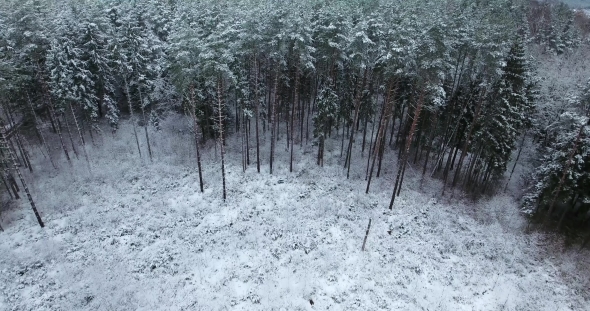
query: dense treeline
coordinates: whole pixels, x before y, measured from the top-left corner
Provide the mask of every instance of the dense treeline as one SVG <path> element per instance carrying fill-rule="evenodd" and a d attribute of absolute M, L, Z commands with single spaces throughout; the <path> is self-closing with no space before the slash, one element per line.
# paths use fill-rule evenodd
<path fill-rule="evenodd" d="M 444 189 L 459 188 L 475 196 L 498 190 L 518 143 L 529 135 L 550 151 L 544 151 L 542 163 L 553 163 L 536 175 L 538 182 L 526 197 L 525 207 L 550 217 L 558 213 L 548 201 L 571 202 L 573 212 L 586 216 L 589 208 L 587 167 L 583 167 L 588 148 L 587 103 L 580 96 L 567 118 L 559 118 L 564 127 L 547 129 L 536 105 L 539 99 L 538 82 L 527 48 L 532 44 L 544 46 L 547 53 L 563 54 L 585 43 L 589 22 L 564 6 L 524 1 L 427 1 L 223 1 L 18 1 L 4 0 L 0 5 L 0 88 L 4 130 L 3 155 L 32 170 L 21 132 L 28 129 L 46 149 L 45 128 L 58 135 L 60 147 L 68 161 L 82 153 L 89 160 L 84 145 L 101 131 L 97 124 L 107 121 L 114 133 L 123 114 L 131 117 L 139 156 L 153 158 L 148 127 L 157 125 L 162 112 L 171 110 L 187 114 L 192 120 L 199 172 L 201 167 L 199 145 L 209 139 L 218 139 L 224 173 L 224 147 L 228 135 L 241 135 L 244 171 L 249 165 L 268 165 L 271 174 L 277 161 L 289 161 L 292 172 L 294 150 L 306 144 L 317 145 L 317 164 L 323 166 L 325 139 L 340 139 L 342 163 L 348 174 L 357 147 L 366 155 L 367 193 L 372 179 L 380 176 L 383 158 L 392 149 L 399 158 L 390 209 L 401 190 L 408 162 L 420 166 L 421 175 L 442 179 Z M 4 183 L 10 195 L 18 196 L 17 185 L 10 171 L 18 167 L 4 160 Z M 290 157 L 286 159 L 275 158 L 276 141 L 280 133 L 286 134 Z M 260 139 L 270 132 L 270 154 L 260 154 Z M 558 174 L 576 171 L 560 181 Z"/>

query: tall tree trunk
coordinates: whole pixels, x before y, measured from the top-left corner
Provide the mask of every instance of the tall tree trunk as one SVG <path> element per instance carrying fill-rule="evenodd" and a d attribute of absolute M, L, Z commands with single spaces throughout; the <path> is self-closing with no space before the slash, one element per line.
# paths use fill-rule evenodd
<path fill-rule="evenodd" d="M 44 98 L 45 96 L 46 103 L 48 110 L 48 115 L 52 129 L 54 133 L 58 133 L 58 128 L 56 125 L 56 120 L 54 114 L 48 87 L 47 86 L 46 82 L 43 78 L 43 71 L 40 65 L 38 68 L 37 76 L 41 85 L 41 86 L 43 93 Z M 69 156 L 67 155 L 65 156 L 68 158 L 68 162 L 69 160 Z M 67 154 L 67 150 L 64 150 L 66 154 Z M 60 134 L 60 138 L 61 140 L 61 136 Z"/>
<path fill-rule="evenodd" d="M 469 128 L 468 134 L 465 141 L 461 154 L 459 161 L 456 168 L 452 183 L 452 187 L 455 187 L 459 177 L 463 162 L 467 154 L 468 149 L 471 144 L 471 138 L 475 127 L 479 119 L 483 102 L 483 98 L 486 96 L 484 92 L 480 97 L 473 120 Z"/>
<path fill-rule="evenodd" d="M 16 155 L 16 151 L 18 148 L 18 155 L 19 153 L 22 160 L 22 164 L 27 168 L 29 167 L 23 149 L 18 140 L 19 139 L 16 139 L 16 143 L 17 149 L 15 149 L 10 138 L 8 140 Z"/>
<path fill-rule="evenodd" d="M 34 201 L 32 197 L 24 179 L 17 165 L 14 155 L 10 149 L 5 134 L 4 125 L 2 121 L 0 132 L 0 138 L 2 146 L 6 151 L 9 157 L 8 159 L 12 162 L 13 169 L 15 170 L 19 178 L 24 189 L 30 204 L 33 210 L 39 224 L 43 229 L 44 224 L 37 209 Z"/>
<path fill-rule="evenodd" d="M 6 188 L 7 192 L 11 198 L 12 199 L 14 199 L 14 197 L 12 193 L 12 190 L 8 184 L 5 177 L 5 174 L 0 174 L 0 178 L 1 178 Z"/>
<path fill-rule="evenodd" d="M 62 112 L 62 118 L 66 126 L 66 128 L 68 135 L 72 148 L 77 160 L 79 158 L 77 150 L 76 150 L 71 131 L 65 113 Z"/>
<path fill-rule="evenodd" d="M 294 124 L 295 104 L 299 102 L 299 82 L 300 84 L 299 75 L 299 62 L 296 66 L 295 75 L 295 84 L 293 97 L 293 101 L 291 107 L 291 122 L 290 126 L 291 126 L 290 132 L 291 136 L 290 135 L 291 140 L 290 161 L 290 172 L 293 172 L 293 158 L 295 141 L 294 140 L 295 135 L 294 126 Z"/>
<path fill-rule="evenodd" d="M 318 138 L 319 141 L 318 146 L 318 152 L 317 161 L 317 165 L 322 166 L 323 166 L 323 162 L 324 144 L 324 133 L 321 133 Z"/>
<path fill-rule="evenodd" d="M 136 122 L 135 124 L 133 109 L 130 94 L 128 83 L 126 76 L 124 74 L 124 79 L 125 89 L 127 100 L 130 112 L 130 120 L 133 126 L 133 130 L 140 158 L 142 157 L 141 150 L 138 138 L 136 127 Z"/>
<path fill-rule="evenodd" d="M 246 170 L 246 143 L 246 132 L 243 128 L 245 124 L 245 120 L 242 120 L 244 121 L 240 123 L 240 127 L 238 133 L 240 134 L 241 142 L 241 155 L 242 169 L 244 173 Z"/>
<path fill-rule="evenodd" d="M 50 149 L 39 127 L 39 121 L 35 112 L 32 102 L 27 92 L 27 96 L 29 104 L 30 105 L 32 114 L 34 118 L 36 131 L 41 139 L 42 143 L 46 149 L 49 158 L 52 165 L 56 170 L 58 168 L 52 158 Z"/>
<path fill-rule="evenodd" d="M 153 161 L 153 157 L 151 147 L 150 141 L 148 133 L 148 125 L 149 125 L 145 115 L 145 107 L 141 90 L 141 89 L 138 85 L 138 89 L 140 98 L 140 102 L 143 120 L 144 124 L 144 128 L 146 139 L 147 146 L 150 159 L 150 161 Z"/>
<path fill-rule="evenodd" d="M 512 177 L 515 170 L 517 164 L 519 160 L 524 146 L 525 140 L 525 138 L 527 134 L 526 130 L 522 137 L 516 159 L 511 170 L 511 172 L 507 181 L 504 188 L 504 192 L 506 192 L 507 187 Z"/>
<path fill-rule="evenodd" d="M 381 175 L 382 165 L 384 153 L 385 151 L 386 137 L 383 137 L 381 144 L 381 146 L 379 152 L 377 156 L 378 165 L 377 169 L 376 176 L 378 179 Z"/>
<path fill-rule="evenodd" d="M 306 119 L 306 144 L 308 143 L 309 139 L 309 123 L 310 116 L 313 116 L 314 114 L 316 103 L 318 93 L 319 83 L 318 79 L 318 75 L 316 72 L 315 79 L 313 89 L 312 97 L 313 98 L 308 101 L 308 111 Z"/>
<path fill-rule="evenodd" d="M 69 107 L 77 130 L 81 141 L 82 142 L 82 146 L 86 161 L 90 165 L 89 157 L 85 147 L 85 142 L 82 131 L 81 130 L 76 117 L 74 109 L 71 103 L 68 103 Z"/>
<path fill-rule="evenodd" d="M 225 165 L 224 161 L 225 151 L 223 140 L 224 135 L 223 134 L 223 109 L 224 105 L 223 98 L 223 82 L 221 77 L 218 77 L 217 89 L 218 101 L 218 115 L 219 137 L 220 146 L 221 162 L 222 177 L 223 191 L 223 200 L 226 201 L 226 188 L 225 169 Z"/>
<path fill-rule="evenodd" d="M 17 143 L 20 147 L 22 151 L 25 163 L 31 173 L 33 173 L 33 170 L 27 150 L 26 150 L 19 133 L 15 133 L 15 136 Z"/>
<path fill-rule="evenodd" d="M 375 164 L 378 156 L 384 146 L 385 138 L 385 134 L 388 123 L 393 106 L 392 91 L 395 95 L 394 84 L 396 83 L 392 83 L 389 88 L 386 100 L 385 101 L 385 106 L 379 122 L 379 126 L 377 134 L 377 138 L 375 140 L 375 145 L 372 154 L 373 158 L 371 167 L 369 171 L 367 185 L 366 189 L 366 193 L 370 192 L 369 191 Z"/>
<path fill-rule="evenodd" d="M 365 68 L 363 78 L 358 81 L 357 89 L 357 93 L 355 97 L 354 104 L 355 110 L 354 115 L 350 129 L 350 136 L 347 151 L 345 162 L 345 166 L 347 169 L 347 178 L 349 178 L 351 157 L 355 131 L 356 124 L 358 120 L 361 103 L 362 93 L 364 89 L 367 80 L 368 68 Z"/>
<path fill-rule="evenodd" d="M 405 119 L 405 115 L 408 112 L 404 113 L 407 105 L 403 103 L 401 107 L 400 122 L 399 126 L 394 145 L 395 148 L 398 148 L 399 144 L 400 138 L 407 127 L 406 125 L 409 120 L 408 121 L 406 117 Z M 403 147 L 399 149 L 403 150 Z"/>
<path fill-rule="evenodd" d="M 373 153 L 375 148 L 373 144 L 374 143 L 374 139 L 376 139 L 375 134 L 375 130 L 376 124 L 375 120 L 376 116 L 376 112 L 374 115 L 373 113 L 372 127 L 369 142 L 369 147 L 367 161 L 365 180 L 368 181 L 370 164 L 371 162 L 371 158 L 373 157 Z M 381 110 L 378 123 L 379 123 L 378 127 L 378 131 L 380 129 L 387 102 L 388 101 L 384 100 Z"/>
<path fill-rule="evenodd" d="M 473 172 L 476 165 L 479 160 L 481 153 L 483 149 L 483 146 L 479 146 L 479 147 L 474 155 L 472 153 L 472 156 L 469 163 L 467 171 L 465 175 L 464 180 L 462 187 L 467 190 L 467 185 L 469 185 L 473 179 Z"/>
<path fill-rule="evenodd" d="M 432 149 L 436 131 L 438 123 L 439 118 L 438 117 L 438 112 L 439 114 L 438 110 L 434 115 L 434 119 L 433 124 L 431 131 L 431 133 L 428 144 L 424 163 L 423 165 L 423 169 L 422 173 L 421 182 L 421 184 L 423 180 L 427 169 L 427 165 L 429 161 L 430 157 L 430 154 Z"/>
<path fill-rule="evenodd" d="M 291 101 L 292 103 L 292 96 L 291 96 L 285 101 L 284 114 L 285 125 L 286 137 L 286 151 L 289 151 L 291 139 L 291 135 L 290 131 L 291 131 L 290 127 L 290 123 L 291 119 L 290 117 L 291 113 L 289 108 L 291 107 L 286 104 Z"/>
<path fill-rule="evenodd" d="M 443 186 L 442 195 L 444 196 L 446 188 L 447 180 L 449 174 L 449 170 L 452 165 L 452 162 L 454 158 L 453 154 L 453 152 L 456 157 L 456 154 L 459 148 L 459 144 L 455 145 L 457 146 L 451 147 L 451 150 L 447 159 L 447 163 L 445 166 L 443 173 Z"/>
<path fill-rule="evenodd" d="M 274 83 L 274 98 L 271 105 L 271 110 L 270 114 L 271 118 L 271 123 L 270 127 L 271 135 L 270 158 L 270 164 L 269 166 L 270 170 L 270 174 L 272 174 L 273 170 L 274 154 L 276 142 L 276 125 L 277 121 L 276 114 L 277 102 L 279 98 L 278 95 L 279 69 L 279 63 L 277 65 Z"/>
<path fill-rule="evenodd" d="M 343 155 L 344 145 L 345 138 L 346 136 L 345 133 L 346 121 L 343 117 L 342 119 L 343 119 L 342 129 L 341 146 L 340 159 Z M 337 131 L 336 134 L 337 136 Z"/>
<path fill-rule="evenodd" d="M 417 135 L 418 137 L 415 146 L 413 164 L 415 164 L 418 160 L 418 156 L 419 152 L 423 149 L 422 145 L 422 140 L 424 135 L 422 133 L 425 126 L 425 122 L 420 122 L 418 132 L 419 135 Z"/>
<path fill-rule="evenodd" d="M 305 106 L 307 102 L 305 99 L 300 99 L 302 98 L 299 99 L 301 111 L 300 116 L 300 136 L 299 134 L 300 140 L 300 148 L 303 148 L 304 134 L 304 130 L 305 112 L 306 114 Z"/>
<path fill-rule="evenodd" d="M 366 138 L 368 123 L 368 117 L 366 117 L 364 118 L 363 135 L 362 142 L 361 153 L 361 157 L 365 156 L 364 155 L 364 152 L 366 144 Z"/>
<path fill-rule="evenodd" d="M 446 149 L 450 144 L 453 140 L 460 125 L 460 122 L 457 122 L 456 126 L 452 130 L 447 136 L 446 134 L 444 140 L 443 138 L 443 143 L 440 154 L 439 154 L 435 163 L 435 166 L 432 173 L 431 172 L 431 177 L 439 170 L 443 160 L 446 153 Z M 461 120 L 466 110 L 466 107 L 469 101 L 466 101 L 465 105 L 461 109 L 461 113 L 458 120 Z M 451 127 L 451 121 L 449 120 L 447 127 Z M 452 156 L 451 152 L 448 157 Z M 453 147 L 450 151 L 452 152 Z"/>
<path fill-rule="evenodd" d="M 62 148 L 66 157 L 67 161 L 71 163 L 71 159 L 69 155 L 68 151 L 64 142 L 62 133 L 60 128 L 59 125 L 56 129 Z M 55 117 L 55 113 L 52 105 L 50 103 L 49 106 L 50 116 L 51 114 L 56 121 L 57 121 L 57 118 Z"/>
<path fill-rule="evenodd" d="M 55 122 L 53 116 L 49 107 L 47 107 L 47 113 L 52 129 L 53 133 L 57 133 L 57 128 L 55 124 Z"/>
<path fill-rule="evenodd" d="M 392 113 L 392 124 L 389 141 L 389 147 L 392 147 L 393 139 L 395 131 L 396 115 L 397 109 L 398 108 L 394 107 Z M 401 125 L 401 117 L 400 119 L 400 127 Z M 402 117 L 403 115 L 403 111 L 402 112 Z M 403 105 L 402 108 L 403 109 Z M 401 127 L 400 128 L 401 130 Z"/>
<path fill-rule="evenodd" d="M 19 200 L 20 198 L 20 194 L 19 196 L 20 189 L 16 181 L 11 173 L 8 173 L 8 169 L 7 172 L 7 178 L 10 186 L 16 199 Z"/>
<path fill-rule="evenodd" d="M 405 168 L 407 163 L 407 159 L 409 152 L 413 136 L 419 119 L 423 104 L 424 98 L 424 90 L 422 90 L 419 97 L 417 106 L 414 115 L 411 127 L 406 140 L 403 156 L 398 164 L 398 171 L 394 188 L 393 194 L 390 202 L 389 209 L 392 210 L 394 202 L 396 196 L 399 196 L 403 180 L 403 175 L 405 172 Z"/>
<path fill-rule="evenodd" d="M 260 148 L 259 127 L 259 114 L 260 116 L 259 107 L 260 106 L 259 99 L 258 82 L 259 72 L 257 59 L 257 55 L 255 55 L 254 63 L 255 69 L 254 68 L 255 74 L 255 124 L 256 146 L 257 169 L 258 174 L 260 172 Z"/>
<path fill-rule="evenodd" d="M 88 125 L 88 130 L 93 146 L 97 146 L 96 145 L 93 135 L 93 130 L 95 125 L 94 124 L 93 125 L 91 120 L 88 120 L 89 126 Z"/>
<path fill-rule="evenodd" d="M 251 121 L 249 117 L 245 118 L 245 126 L 246 130 L 245 134 L 246 142 L 246 165 L 249 166 L 250 164 L 250 147 L 249 143 L 251 132 Z"/>
<path fill-rule="evenodd" d="M 452 171 L 454 169 L 454 165 L 456 160 L 457 153 L 458 153 L 461 141 L 461 137 L 460 137 L 458 142 L 455 148 L 455 151 L 452 160 L 450 164 L 450 169 L 448 170 Z"/>
<path fill-rule="evenodd" d="M 193 122 L 193 127 L 195 143 L 198 170 L 200 190 L 203 194 L 204 190 L 204 186 L 202 174 L 201 158 L 200 154 L 199 141 L 198 136 L 199 138 L 198 131 L 199 127 L 198 120 L 196 114 L 196 104 L 194 94 L 194 85 L 191 84 L 190 89 L 190 103 L 189 112 Z"/>

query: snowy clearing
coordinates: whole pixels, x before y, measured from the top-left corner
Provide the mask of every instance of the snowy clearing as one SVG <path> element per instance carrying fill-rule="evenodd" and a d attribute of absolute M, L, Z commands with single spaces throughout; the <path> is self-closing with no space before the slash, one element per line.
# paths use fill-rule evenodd
<path fill-rule="evenodd" d="M 46 225 L 45 229 L 39 228 L 25 199 L 2 213 L 5 232 L 0 234 L 0 310 L 536 310 L 588 310 L 588 281 L 581 278 L 580 265 L 587 264 L 587 252 L 551 250 L 556 242 L 541 233 L 523 234 L 525 222 L 519 215 L 516 204 L 509 196 L 499 196 L 490 201 L 456 203 L 457 199 L 436 198 L 438 183 L 427 181 L 421 191 L 416 174 L 410 174 L 393 211 L 386 210 L 392 190 L 391 169 L 375 181 L 369 194 L 364 193 L 363 164 L 359 164 L 348 181 L 341 169 L 337 150 L 327 154 L 325 167 L 319 169 L 314 162 L 315 146 L 297 153 L 295 172 L 290 175 L 285 157 L 277 156 L 279 166 L 275 174 L 269 175 L 265 150 L 262 173 L 257 175 L 255 164 L 242 174 L 238 151 L 230 150 L 228 169 L 228 202 L 222 203 L 219 167 L 212 147 L 204 156 L 205 194 L 198 193 L 198 180 L 188 136 L 171 139 L 160 133 L 154 135 L 154 150 L 167 150 L 169 154 L 157 153 L 153 164 L 142 163 L 133 152 L 132 136 L 122 128 L 116 139 L 105 139 L 102 147 L 92 150 L 92 176 L 82 158 L 69 167 L 63 160 L 59 172 L 40 167 L 29 180 Z M 361 248 L 369 218 L 372 222 L 365 253 Z M 358 164 L 367 161 L 356 154 Z"/>

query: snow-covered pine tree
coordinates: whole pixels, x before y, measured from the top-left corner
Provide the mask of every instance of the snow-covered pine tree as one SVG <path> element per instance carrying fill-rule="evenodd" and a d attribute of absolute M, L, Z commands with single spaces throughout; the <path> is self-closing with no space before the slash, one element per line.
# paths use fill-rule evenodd
<path fill-rule="evenodd" d="M 294 121 L 296 112 L 295 107 L 300 106 L 301 80 L 312 74 L 315 69 L 315 59 L 313 56 L 315 49 L 312 45 L 313 41 L 312 34 L 312 29 L 309 25 L 310 16 L 301 14 L 293 16 L 290 20 L 287 26 L 288 39 L 291 49 L 290 53 L 292 57 L 290 61 L 292 68 L 294 84 L 293 91 L 293 99 L 291 103 L 290 124 L 290 172 L 293 172 L 293 157 L 295 141 L 295 136 Z M 300 118 L 304 117 L 300 114 Z"/>
<path fill-rule="evenodd" d="M 148 131 L 148 121 L 146 117 L 146 110 L 153 110 L 155 82 L 160 76 L 163 69 L 161 65 L 161 61 L 164 57 L 160 40 L 152 31 L 144 9 L 136 6 L 132 6 L 121 13 L 118 23 L 121 23 L 116 29 L 118 39 L 117 43 L 119 51 L 119 56 L 118 63 L 120 68 L 119 73 L 123 75 L 129 89 L 128 97 L 129 103 L 129 110 L 133 110 L 132 102 L 136 102 L 141 111 L 149 157 L 151 161 L 153 156 Z"/>
<path fill-rule="evenodd" d="M 500 79 L 495 86 L 495 92 L 484 109 L 484 113 L 489 116 L 478 134 L 481 139 L 484 165 L 480 172 L 479 179 L 482 184 L 486 183 L 492 178 L 499 178 L 504 173 L 517 139 L 525 127 L 530 126 L 534 103 L 529 100 L 528 93 L 528 65 L 522 40 L 517 38 L 508 53 Z"/>
<path fill-rule="evenodd" d="M 379 60 L 386 54 L 384 40 L 384 32 L 382 28 L 384 25 L 379 14 L 372 14 L 358 21 L 351 31 L 351 36 L 347 50 L 349 54 L 352 77 L 356 82 L 354 88 L 354 98 L 352 104 L 354 111 L 352 121 L 350 125 L 350 135 L 346 152 L 345 165 L 345 169 L 347 169 L 347 178 L 349 177 L 354 137 L 358 128 L 357 123 L 359 119 L 363 96 L 367 90 L 370 80 L 374 78 L 373 72 Z"/>
<path fill-rule="evenodd" d="M 325 84 L 319 92 L 316 102 L 317 107 L 316 110 L 316 115 L 313 117 L 314 129 L 313 133 L 314 137 L 318 139 L 318 144 L 317 165 L 323 166 L 325 144 L 325 140 L 336 118 L 338 110 L 338 96 L 331 88 L 329 84 Z"/>
<path fill-rule="evenodd" d="M 171 81 L 175 87 L 177 93 L 182 94 L 185 110 L 191 118 L 196 150 L 196 155 L 198 168 L 200 189 L 202 193 L 204 189 L 200 150 L 199 129 L 203 127 L 201 123 L 207 121 L 202 119 L 203 114 L 198 109 L 197 101 L 202 101 L 205 97 L 201 88 L 195 87 L 201 85 L 200 74 L 198 64 L 198 52 L 201 45 L 195 29 L 196 19 L 193 7 L 189 6 L 186 10 L 177 13 L 173 20 L 169 36 L 169 71 L 171 74 Z"/>
<path fill-rule="evenodd" d="M 223 195 L 224 202 L 227 198 L 225 171 L 225 160 L 226 114 L 227 92 L 229 88 L 235 86 L 236 82 L 236 77 L 234 73 L 231 69 L 232 65 L 235 60 L 236 48 L 239 42 L 236 37 L 238 33 L 234 26 L 240 24 L 236 21 L 231 19 L 229 12 L 222 13 L 222 8 L 216 6 L 213 10 L 205 12 L 201 16 L 203 23 L 203 27 L 199 30 L 202 44 L 198 56 L 198 65 L 200 69 L 201 76 L 205 79 L 205 87 L 207 87 L 209 92 L 216 95 L 213 109 L 215 113 L 214 119 L 217 126 L 218 140 L 220 148 Z"/>
<path fill-rule="evenodd" d="M 566 112 L 560 118 L 560 122 L 553 127 L 552 143 L 545 147 L 541 147 L 541 157 L 538 161 L 533 177 L 533 184 L 528 190 L 523 201 L 523 210 L 530 215 L 539 214 L 550 220 L 556 212 L 563 214 L 572 213 L 579 223 L 587 220 L 586 215 L 590 207 L 588 194 L 590 190 L 590 170 L 588 166 L 590 162 L 590 128 L 587 117 L 570 112 Z M 560 206 L 556 210 L 555 205 Z"/>
<path fill-rule="evenodd" d="M 85 100 L 78 103 L 81 107 L 84 113 L 85 121 L 89 123 L 89 132 L 92 134 L 93 129 L 95 129 L 99 118 L 106 117 L 113 128 L 116 128 L 119 118 L 119 110 L 113 97 L 114 93 L 113 81 L 114 77 L 114 59 L 115 55 L 113 50 L 114 44 L 112 37 L 112 30 L 109 22 L 103 13 L 101 5 L 97 3 L 96 7 L 89 7 L 87 12 L 81 13 L 80 20 L 77 25 L 78 31 L 78 45 L 82 51 L 81 61 L 85 63 L 85 67 L 87 71 L 82 73 L 81 79 L 90 80 L 84 85 L 80 86 L 80 91 L 83 92 L 93 93 L 84 96 Z M 91 84 L 91 90 L 85 88 Z"/>
<path fill-rule="evenodd" d="M 53 40 L 47 54 L 46 69 L 49 74 L 49 88 L 54 99 L 56 108 L 65 119 L 65 112 L 68 111 L 72 114 L 80 138 L 83 144 L 83 135 L 78 124 L 73 106 L 78 105 L 86 106 L 85 104 L 91 106 L 98 101 L 94 92 L 94 83 L 91 78 L 91 75 L 87 68 L 87 64 L 82 60 L 83 52 L 78 44 L 75 30 L 73 26 L 65 17 L 62 25 L 58 28 L 60 35 Z M 75 153 L 75 145 L 72 141 L 72 147 Z M 69 126 L 68 131 L 72 140 Z M 84 147 L 85 157 L 88 158 Z"/>
<path fill-rule="evenodd" d="M 32 208 L 39 225 L 42 229 L 45 226 L 36 207 L 36 205 L 33 199 L 26 182 L 21 173 L 16 161 L 15 156 L 13 152 L 8 144 L 8 140 L 6 136 L 6 125 L 4 120 L 0 119 L 0 149 L 2 150 L 2 154 L 4 154 L 4 164 L 11 167 L 16 173 L 27 196 L 27 198 Z"/>

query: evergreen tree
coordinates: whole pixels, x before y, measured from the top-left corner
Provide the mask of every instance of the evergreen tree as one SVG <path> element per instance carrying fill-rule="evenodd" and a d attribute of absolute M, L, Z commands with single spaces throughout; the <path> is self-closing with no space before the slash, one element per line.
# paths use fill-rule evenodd
<path fill-rule="evenodd" d="M 87 76 L 83 79 L 89 79 L 92 84 L 91 90 L 84 89 L 83 91 L 94 93 L 85 96 L 85 101 L 79 103 L 84 111 L 86 120 L 94 127 L 96 122 L 101 118 L 106 116 L 111 126 L 116 127 L 118 123 L 119 115 L 119 110 L 114 99 L 114 89 L 113 85 L 114 75 L 114 56 L 113 43 L 108 39 L 112 37 L 109 23 L 104 15 L 101 15 L 100 7 L 96 7 L 91 9 L 87 15 L 81 16 L 82 20 L 79 22 L 78 27 L 80 29 L 78 43 L 82 51 L 81 60 L 86 64 Z"/>
<path fill-rule="evenodd" d="M 566 112 L 560 117 L 560 121 L 552 130 L 555 134 L 550 145 L 540 148 L 541 157 L 536 164 L 536 169 L 533 176 L 533 184 L 525 196 L 523 202 L 524 212 L 531 214 L 538 213 L 552 217 L 556 211 L 561 214 L 571 213 L 581 222 L 585 221 L 585 216 L 589 209 L 587 204 L 576 205 L 577 202 L 584 203 L 589 201 L 590 184 L 590 129 L 588 118 L 571 112 Z M 554 210 L 555 203 L 566 203 L 566 210 Z"/>
<path fill-rule="evenodd" d="M 330 130 L 330 129 L 336 118 L 338 109 L 338 97 L 334 91 L 328 86 L 324 86 L 319 92 L 316 104 L 317 106 L 317 112 L 313 119 L 314 125 L 314 129 L 313 133 L 314 137 L 318 139 L 318 147 L 317 164 L 323 166 L 324 153 L 325 147 L 325 140 Z"/>
<path fill-rule="evenodd" d="M 484 111 L 490 116 L 479 133 L 484 147 L 484 156 L 487 162 L 484 177 L 487 181 L 488 175 L 499 177 L 505 170 L 512 151 L 515 147 L 515 143 L 523 128 L 530 126 L 534 103 L 530 101 L 528 81 L 529 77 L 528 73 L 529 67 L 526 58 L 522 40 L 518 39 L 513 43 L 506 59 L 506 63 L 499 81 L 495 87 L 496 90 Z"/>

